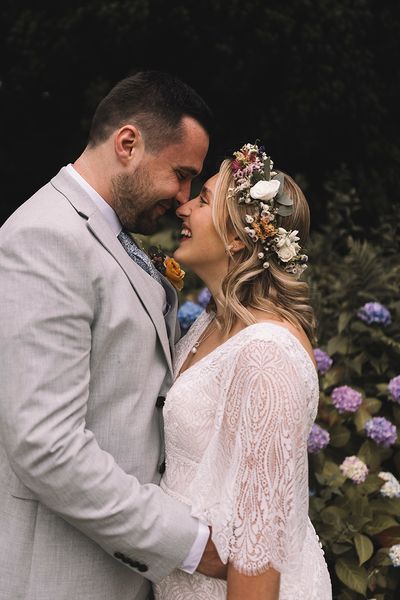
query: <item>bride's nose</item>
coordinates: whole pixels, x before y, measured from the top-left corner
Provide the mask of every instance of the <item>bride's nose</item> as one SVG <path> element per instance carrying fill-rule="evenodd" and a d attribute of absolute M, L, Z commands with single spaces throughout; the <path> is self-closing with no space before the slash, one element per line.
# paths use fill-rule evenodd
<path fill-rule="evenodd" d="M 190 199 L 190 201 L 178 206 L 176 210 L 176 214 L 179 218 L 183 219 L 186 217 L 190 216 L 191 210 L 191 206 L 192 202 Z"/>

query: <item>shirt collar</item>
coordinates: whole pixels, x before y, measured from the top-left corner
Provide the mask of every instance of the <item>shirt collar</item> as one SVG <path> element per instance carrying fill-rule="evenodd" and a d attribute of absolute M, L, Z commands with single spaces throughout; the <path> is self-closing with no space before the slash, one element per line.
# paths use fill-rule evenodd
<path fill-rule="evenodd" d="M 115 235 L 118 236 L 122 229 L 122 226 L 117 215 L 113 209 L 98 193 L 76 170 L 70 162 L 66 167 L 68 172 L 75 180 L 89 195 L 106 220 Z"/>

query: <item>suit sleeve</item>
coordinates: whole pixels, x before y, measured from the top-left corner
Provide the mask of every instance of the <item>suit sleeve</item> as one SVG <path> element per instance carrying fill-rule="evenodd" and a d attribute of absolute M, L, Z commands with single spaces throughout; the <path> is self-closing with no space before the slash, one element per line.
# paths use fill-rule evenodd
<path fill-rule="evenodd" d="M 86 427 L 85 419 L 90 388 L 92 326 L 95 318 L 96 300 L 78 244 L 72 235 L 68 236 L 38 226 L 14 230 L 0 239 L 0 286 L 2 298 L 0 317 L 0 376 L 0 436 L 13 471 L 38 500 L 96 542 L 107 552 L 153 581 L 157 581 L 181 564 L 190 549 L 197 534 L 198 524 L 186 507 L 164 494 L 158 486 L 151 484 L 141 485 L 136 478 L 124 472 L 111 455 L 100 448 L 93 433 Z"/>

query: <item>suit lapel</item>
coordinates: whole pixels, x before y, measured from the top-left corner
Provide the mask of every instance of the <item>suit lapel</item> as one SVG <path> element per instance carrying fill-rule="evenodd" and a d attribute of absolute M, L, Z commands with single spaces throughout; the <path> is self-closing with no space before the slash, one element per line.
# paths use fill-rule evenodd
<path fill-rule="evenodd" d="M 64 195 L 82 217 L 86 218 L 88 228 L 96 238 L 113 257 L 125 273 L 153 323 L 155 327 L 169 367 L 172 373 L 172 365 L 170 345 L 167 332 L 166 322 L 158 304 L 153 300 L 162 293 L 160 285 L 147 274 L 128 255 L 102 215 L 88 195 L 68 173 L 64 167 L 51 182 L 54 187 Z M 176 303 L 175 308 L 170 310 L 176 310 Z"/>

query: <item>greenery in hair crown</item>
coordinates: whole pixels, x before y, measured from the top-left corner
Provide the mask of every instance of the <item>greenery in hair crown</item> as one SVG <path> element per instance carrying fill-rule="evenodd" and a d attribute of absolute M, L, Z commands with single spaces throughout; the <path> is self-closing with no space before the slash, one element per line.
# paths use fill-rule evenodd
<path fill-rule="evenodd" d="M 230 196 L 236 198 L 239 204 L 252 205 L 252 214 L 245 214 L 246 225 L 244 229 L 254 243 L 260 243 L 261 248 L 258 256 L 266 270 L 269 266 L 269 261 L 273 256 L 286 271 L 299 276 L 307 266 L 308 256 L 302 254 L 297 230 L 289 231 L 279 226 L 277 222 L 279 217 L 289 216 L 293 210 L 293 200 L 283 191 L 284 183 L 284 177 L 282 173 L 278 173 L 273 170 L 273 163 L 270 157 L 266 154 L 263 146 L 247 143 L 240 150 L 233 153 L 234 159 L 231 165 L 234 181 L 234 187 L 229 190 Z"/>

